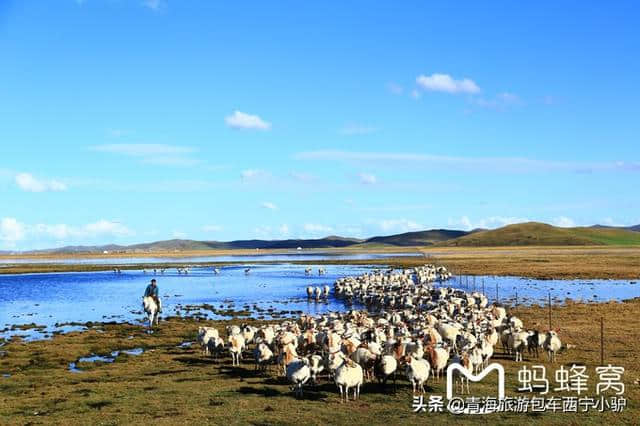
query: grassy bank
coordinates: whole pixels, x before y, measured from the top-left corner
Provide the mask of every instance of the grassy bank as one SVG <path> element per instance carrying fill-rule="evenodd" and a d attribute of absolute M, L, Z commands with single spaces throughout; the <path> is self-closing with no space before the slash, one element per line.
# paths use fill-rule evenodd
<path fill-rule="evenodd" d="M 245 361 L 240 368 L 232 368 L 228 357 L 219 360 L 203 357 L 197 348 L 179 348 L 181 342 L 194 340 L 197 326 L 207 324 L 222 328 L 229 323 L 175 318 L 163 322 L 155 334 L 146 334 L 143 328 L 134 325 L 100 324 L 86 332 L 57 336 L 53 340 L 28 343 L 13 340 L 0 349 L 6 353 L 0 359 L 0 373 L 12 375 L 0 378 L 0 422 L 10 424 L 44 423 L 87 424 L 116 424 L 151 421 L 166 424 L 206 422 L 220 424 L 342 424 L 349 423 L 368 424 L 399 423 L 416 424 L 431 421 L 447 424 L 458 424 L 464 421 L 483 424 L 522 424 L 537 420 L 544 424 L 634 424 L 640 414 L 640 388 L 632 382 L 640 376 L 639 359 L 640 300 L 594 305 L 571 304 L 553 309 L 553 327 L 560 327 L 563 340 L 577 346 L 558 357 L 559 364 L 585 363 L 591 378 L 587 395 L 595 395 L 595 367 L 599 362 L 599 317 L 606 316 L 605 361 L 626 367 L 625 379 L 628 408 L 621 414 L 591 412 L 575 414 L 496 414 L 480 418 L 462 417 L 445 414 L 414 414 L 411 410 L 411 389 L 403 378 L 396 394 L 384 392 L 375 384 L 365 384 L 360 401 L 341 405 L 334 385 L 324 380 L 318 387 L 311 387 L 304 400 L 296 400 L 290 393 L 288 385 L 273 372 L 266 376 L 254 373 L 252 363 Z M 68 372 L 68 364 L 90 353 L 106 354 L 116 349 L 143 347 L 146 351 L 140 356 L 120 355 L 113 364 L 79 363 L 80 373 Z M 541 307 L 521 308 L 515 311 L 528 325 L 545 327 L 548 311 Z M 498 353 L 494 359 L 504 364 L 507 373 L 507 395 L 516 395 L 518 365 Z M 472 395 L 487 395 L 495 393 L 495 377 L 471 386 Z M 445 395 L 445 386 L 430 382 L 427 390 L 429 394 Z M 553 386 L 553 367 L 541 359 Z"/>

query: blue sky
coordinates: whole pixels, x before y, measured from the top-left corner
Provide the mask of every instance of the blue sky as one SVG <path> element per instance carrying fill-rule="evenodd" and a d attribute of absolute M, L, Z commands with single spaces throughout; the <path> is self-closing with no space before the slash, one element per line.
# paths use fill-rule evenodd
<path fill-rule="evenodd" d="M 0 1 L 0 249 L 31 249 L 65 244 L 128 243 L 174 238 L 211 239 L 322 237 L 331 234 L 361 237 L 439 227 L 467 229 L 534 220 L 565 226 L 599 223 L 625 225 L 640 223 L 638 188 L 640 177 L 638 101 L 640 77 L 639 7 L 636 2 L 433 2 L 221 2 L 186 0 Z"/>

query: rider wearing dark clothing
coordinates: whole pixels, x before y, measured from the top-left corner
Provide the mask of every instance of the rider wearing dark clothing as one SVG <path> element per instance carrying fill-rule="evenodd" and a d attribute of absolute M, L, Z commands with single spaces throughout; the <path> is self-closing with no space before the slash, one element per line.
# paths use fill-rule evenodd
<path fill-rule="evenodd" d="M 161 306 L 159 298 L 159 292 L 158 288 L 156 284 L 156 280 L 152 279 L 150 284 L 146 287 L 145 292 L 143 297 L 149 297 L 153 298 L 156 303 L 157 307 L 158 305 L 159 312 L 162 312 Z"/>

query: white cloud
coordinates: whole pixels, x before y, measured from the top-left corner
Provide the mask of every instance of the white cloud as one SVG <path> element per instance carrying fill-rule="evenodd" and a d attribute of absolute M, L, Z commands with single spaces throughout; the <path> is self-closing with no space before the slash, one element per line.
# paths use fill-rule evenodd
<path fill-rule="evenodd" d="M 269 172 L 259 169 L 249 169 L 241 171 L 241 176 L 242 180 L 247 182 L 252 181 L 257 181 L 266 179 L 271 176 Z"/>
<path fill-rule="evenodd" d="M 202 162 L 191 155 L 197 151 L 195 148 L 184 146 L 161 144 L 105 144 L 90 147 L 92 151 L 122 155 L 139 159 L 142 163 L 157 165 L 184 166 L 191 166 Z"/>
<path fill-rule="evenodd" d="M 267 239 L 272 238 L 272 231 L 271 227 L 267 226 L 261 226 L 254 228 L 254 234 L 255 234 L 257 238 Z"/>
<path fill-rule="evenodd" d="M 372 185 L 377 183 L 377 178 L 375 175 L 366 173 L 359 173 L 358 176 L 360 183 L 367 185 Z"/>
<path fill-rule="evenodd" d="M 316 235 L 321 234 L 326 235 L 329 233 L 333 232 L 333 228 L 329 226 L 322 225 L 322 224 L 307 223 L 303 225 L 304 232 L 305 231 L 310 234 Z"/>
<path fill-rule="evenodd" d="M 222 226 L 216 225 L 204 225 L 201 229 L 205 232 L 218 232 L 222 230 L 223 228 Z"/>
<path fill-rule="evenodd" d="M 394 219 L 382 220 L 377 223 L 378 227 L 384 232 L 394 232 L 399 233 L 423 230 L 426 228 L 423 225 L 414 221 L 401 218 L 403 219 Z"/>
<path fill-rule="evenodd" d="M 279 231 L 282 237 L 286 237 L 289 236 L 290 232 L 290 229 L 288 225 L 287 224 L 283 224 L 279 227 Z"/>
<path fill-rule="evenodd" d="M 187 235 L 185 232 L 177 230 L 174 230 L 172 233 L 172 238 L 177 239 L 186 239 Z"/>
<path fill-rule="evenodd" d="M 344 126 L 339 132 L 340 134 L 349 136 L 358 135 L 364 135 L 373 133 L 378 130 L 374 127 L 355 123 L 351 123 Z"/>
<path fill-rule="evenodd" d="M 430 76 L 421 75 L 416 78 L 417 84 L 423 89 L 431 91 L 439 91 L 453 94 L 462 93 L 474 94 L 480 92 L 480 89 L 473 80 L 466 78 L 460 80 L 456 80 L 447 74 L 435 73 Z"/>
<path fill-rule="evenodd" d="M 516 95 L 512 93 L 505 92 L 497 95 L 493 98 L 488 98 L 481 97 L 471 98 L 470 101 L 471 104 L 478 106 L 482 108 L 492 109 L 501 111 L 514 106 L 518 106 L 522 104 L 520 98 Z"/>
<path fill-rule="evenodd" d="M 253 115 L 241 112 L 242 111 L 235 110 L 232 115 L 225 117 L 225 121 L 229 127 L 236 129 L 244 129 L 261 130 L 265 131 L 271 129 L 271 123 L 265 121 L 257 115 Z"/>
<path fill-rule="evenodd" d="M 564 216 L 560 216 L 553 219 L 551 223 L 552 224 L 559 227 L 573 227 L 577 226 L 575 222 L 570 218 Z"/>
<path fill-rule="evenodd" d="M 28 173 L 18 173 L 15 177 L 15 183 L 24 191 L 36 192 L 55 191 L 63 191 L 67 190 L 67 186 L 62 182 L 55 180 L 49 180 L 39 179 Z"/>
<path fill-rule="evenodd" d="M 90 238 L 100 236 L 108 236 L 121 237 L 134 235 L 134 233 L 124 225 L 119 222 L 101 219 L 95 222 L 86 224 L 81 226 L 72 226 L 65 224 L 37 224 L 32 226 L 28 231 L 37 236 L 44 236 L 53 237 L 57 239 L 66 239 L 70 238 L 79 239 Z"/>
<path fill-rule="evenodd" d="M 142 2 L 143 6 L 144 6 L 156 12 L 160 11 L 160 10 L 164 9 L 166 3 L 162 0 L 145 0 Z"/>
<path fill-rule="evenodd" d="M 0 220 L 0 239 L 6 247 L 14 247 L 17 242 L 24 239 L 26 232 L 25 225 L 21 223 L 14 218 L 9 217 L 5 217 Z"/>
<path fill-rule="evenodd" d="M 277 210 L 278 207 L 273 203 L 271 202 L 262 202 L 261 205 L 261 207 L 266 209 L 273 210 Z"/>
<path fill-rule="evenodd" d="M 449 218 L 448 222 L 449 226 L 453 226 L 460 227 L 464 230 L 470 231 L 471 230 L 480 228 L 485 229 L 493 229 L 512 224 L 521 223 L 531 221 L 527 218 L 523 217 L 516 217 L 494 216 L 484 218 L 474 222 L 475 221 L 470 220 L 468 216 L 463 216 L 458 219 Z"/>
<path fill-rule="evenodd" d="M 622 223 L 610 217 L 605 217 L 601 222 L 602 225 L 609 226 L 617 227 L 630 226 L 629 224 Z M 635 225 L 635 222 L 634 224 L 631 225 Z"/>
<path fill-rule="evenodd" d="M 293 158 L 299 160 L 359 162 L 366 163 L 378 162 L 385 165 L 399 165 L 404 166 L 408 163 L 427 163 L 434 167 L 447 167 L 454 166 L 461 168 L 476 170 L 486 170 L 517 173 L 547 171 L 588 172 L 599 171 L 617 171 L 640 172 L 640 162 L 625 162 L 621 161 L 593 163 L 585 163 L 569 161 L 541 160 L 523 157 L 459 157 L 418 153 L 394 152 L 365 152 L 334 150 L 320 150 L 295 153 Z"/>
<path fill-rule="evenodd" d="M 98 237 L 126 237 L 135 235 L 135 233 L 120 222 L 102 219 L 88 224 L 78 226 L 74 226 L 66 224 L 46 224 L 40 223 L 31 225 L 23 223 L 14 218 L 8 217 L 0 219 L 0 241 L 4 246 L 13 248 L 19 242 L 50 240 L 55 240 L 56 244 L 63 241 L 68 244 L 74 244 L 81 243 L 90 239 Z"/>

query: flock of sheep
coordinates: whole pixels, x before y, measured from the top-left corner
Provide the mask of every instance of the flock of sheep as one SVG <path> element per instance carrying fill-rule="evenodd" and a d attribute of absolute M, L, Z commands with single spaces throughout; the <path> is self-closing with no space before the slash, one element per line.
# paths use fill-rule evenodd
<path fill-rule="evenodd" d="M 303 314 L 297 319 L 259 327 L 248 325 L 226 327 L 227 343 L 214 327 L 199 327 L 198 340 L 205 354 L 217 356 L 227 351 L 231 354 L 233 366 L 239 366 L 244 353 L 252 348 L 255 368 L 264 371 L 276 365 L 292 384 L 296 395 L 301 397 L 304 385 L 310 382 L 317 383 L 321 374 L 332 379 L 340 392 L 341 400 L 348 400 L 351 389 L 356 400 L 365 380 L 378 380 L 384 387 L 390 378 L 395 386 L 397 375 L 403 371 L 415 392 L 424 393 L 424 384 L 430 376 L 438 382 L 449 364 L 458 363 L 471 373 L 477 373 L 487 366 L 499 341 L 504 352 L 521 361 L 525 350 L 537 357 L 540 347 L 546 351 L 550 361 L 555 361 L 555 355 L 564 347 L 555 331 L 526 330 L 520 319 L 507 313 L 504 307 L 489 304 L 486 296 L 477 292 L 468 293 L 461 290 L 433 284 L 446 281 L 452 275 L 442 266 L 427 265 L 410 269 L 377 271 L 359 276 L 338 279 L 334 285 L 334 295 L 348 304 L 366 305 L 367 310 L 354 310 L 344 313 L 329 313 L 315 317 Z M 307 289 L 309 297 L 328 297 L 330 288 Z M 464 393 L 464 382 L 468 394 L 468 378 L 458 373 L 455 379 Z"/>

